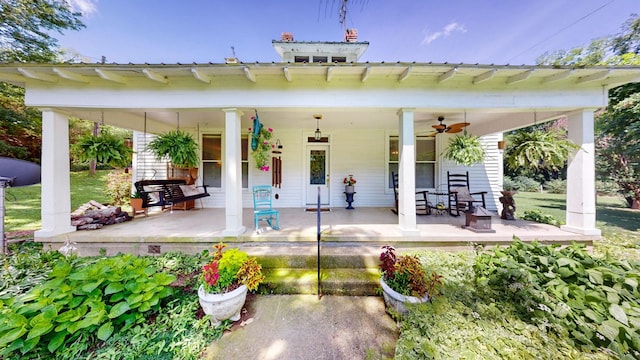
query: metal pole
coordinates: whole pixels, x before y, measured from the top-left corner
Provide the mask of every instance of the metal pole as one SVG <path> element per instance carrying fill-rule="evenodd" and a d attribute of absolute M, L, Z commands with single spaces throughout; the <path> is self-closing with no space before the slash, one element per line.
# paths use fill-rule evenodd
<path fill-rule="evenodd" d="M 5 218 L 5 188 L 9 186 L 11 179 L 2 177 L 0 177 L 0 237 L 1 235 L 0 242 L 0 250 L 2 254 L 7 254 L 7 248 L 5 240 L 4 222 Z"/>
<path fill-rule="evenodd" d="M 320 251 L 321 229 L 321 209 L 320 205 L 321 193 L 321 189 L 318 185 L 317 206 L 317 269 L 318 295 L 318 299 L 321 299 L 322 294 L 321 289 L 321 274 L 320 255 Z"/>

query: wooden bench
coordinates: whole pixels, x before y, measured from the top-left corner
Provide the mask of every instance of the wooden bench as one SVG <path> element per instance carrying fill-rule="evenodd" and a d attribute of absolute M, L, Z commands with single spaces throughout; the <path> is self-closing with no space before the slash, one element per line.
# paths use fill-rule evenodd
<path fill-rule="evenodd" d="M 182 188 L 186 189 L 186 181 L 182 179 L 176 179 L 172 180 L 143 180 L 135 182 L 134 186 L 143 199 L 143 203 L 142 207 L 146 209 L 153 206 L 170 207 L 173 211 L 173 207 L 177 204 L 206 197 L 211 195 L 207 191 L 207 185 L 199 186 L 203 188 L 205 192 L 193 192 L 185 195 Z"/>

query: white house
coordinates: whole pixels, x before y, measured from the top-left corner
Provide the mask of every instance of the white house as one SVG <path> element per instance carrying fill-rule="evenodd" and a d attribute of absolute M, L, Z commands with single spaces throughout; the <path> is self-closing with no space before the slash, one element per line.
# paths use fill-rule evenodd
<path fill-rule="evenodd" d="M 282 145 L 282 181 L 273 204 L 277 207 L 306 207 L 316 203 L 317 187 L 321 187 L 321 203 L 327 207 L 344 205 L 343 178 L 351 173 L 357 180 L 356 204 L 360 207 L 391 207 L 395 201 L 389 173 L 400 172 L 398 227 L 409 236 L 416 232 L 414 189 L 441 190 L 446 183 L 446 172 L 470 172 L 472 191 L 489 190 L 488 210 L 499 211 L 498 193 L 502 185 L 502 155 L 497 145 L 506 131 L 567 116 L 570 138 L 582 147 L 569 162 L 566 224 L 563 229 L 580 234 L 600 234 L 595 226 L 594 111 L 607 105 L 607 90 L 640 79 L 640 67 L 570 67 L 415 63 L 357 62 L 369 43 L 353 40 L 341 42 L 300 42 L 287 35 L 272 44 L 284 61 L 277 63 L 245 63 L 232 59 L 226 63 L 188 64 L 0 64 L 0 79 L 26 88 L 25 102 L 43 111 L 42 200 L 42 228 L 35 237 L 46 238 L 76 230 L 69 224 L 70 204 L 68 148 L 68 118 L 72 116 L 135 130 L 134 178 L 162 178 L 164 166 L 145 154 L 144 146 L 150 135 L 178 128 L 194 134 L 202 149 L 199 183 L 206 183 L 212 196 L 205 199 L 205 207 L 225 208 L 227 236 L 239 236 L 250 224 L 242 224 L 242 213 L 252 207 L 251 186 L 272 183 L 272 173 L 255 168 L 248 144 L 249 132 L 256 110 L 263 125 L 273 129 L 273 140 Z M 484 164 L 460 167 L 440 157 L 451 133 L 429 136 L 441 115 L 446 125 L 468 121 L 467 132 L 481 137 L 488 153 Z M 315 141 L 316 128 L 321 132 L 320 141 Z"/>

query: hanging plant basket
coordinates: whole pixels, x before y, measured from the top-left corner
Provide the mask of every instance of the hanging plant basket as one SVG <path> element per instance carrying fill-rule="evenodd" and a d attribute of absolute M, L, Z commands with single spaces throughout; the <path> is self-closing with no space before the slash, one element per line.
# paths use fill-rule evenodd
<path fill-rule="evenodd" d="M 95 136 L 91 135 L 84 136 L 73 146 L 80 160 L 83 161 L 95 160 L 97 163 L 106 164 L 116 167 L 122 167 L 127 166 L 130 162 L 133 151 L 125 144 L 124 140 L 115 136 L 107 131 L 101 131 L 100 135 Z"/>
<path fill-rule="evenodd" d="M 198 145 L 191 134 L 178 130 L 173 130 L 157 136 L 147 145 L 147 149 L 153 153 L 157 160 L 161 160 L 168 157 L 173 166 L 183 168 L 196 168 L 199 164 Z"/>
<path fill-rule="evenodd" d="M 509 167 L 513 169 L 524 168 L 532 170 L 545 169 L 557 171 L 561 169 L 574 151 L 580 148 L 560 132 L 551 130 L 520 131 L 512 137 L 510 143 L 507 160 Z"/>
<path fill-rule="evenodd" d="M 449 143 L 447 148 L 442 155 L 446 159 L 451 160 L 460 165 L 469 166 L 483 161 L 485 156 L 485 150 L 478 136 L 468 135 L 466 133 L 463 135 L 457 135 L 454 137 L 449 139 Z"/>

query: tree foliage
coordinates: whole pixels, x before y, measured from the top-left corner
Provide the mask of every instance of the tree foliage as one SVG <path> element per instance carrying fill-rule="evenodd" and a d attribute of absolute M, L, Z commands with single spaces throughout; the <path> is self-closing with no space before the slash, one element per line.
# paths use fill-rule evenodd
<path fill-rule="evenodd" d="M 0 62 L 50 62 L 56 59 L 59 54 L 57 41 L 51 34 L 55 32 L 62 34 L 63 30 L 79 30 L 85 26 L 80 20 L 81 14 L 72 11 L 68 1 L 60 0 L 1 0 L 0 5 Z"/>
<path fill-rule="evenodd" d="M 599 177 L 616 182 L 627 200 L 629 206 L 633 208 L 640 208 L 640 140 L 638 136 L 640 132 L 640 84 L 632 83 L 609 90 L 609 104 L 606 110 L 600 113 L 596 120 L 596 165 Z M 622 25 L 621 32 L 617 35 L 596 40 L 587 46 L 545 54 L 538 59 L 539 63 L 549 65 L 572 65 L 577 66 L 610 65 L 640 65 L 640 16 L 632 14 L 628 20 Z"/>
<path fill-rule="evenodd" d="M 0 82 L 0 156 L 17 158 L 39 163 L 40 159 L 41 140 L 41 117 L 40 113 L 37 109 L 24 106 L 24 89 L 4 83 Z"/>
<path fill-rule="evenodd" d="M 60 0 L 0 0 L 0 62 L 50 62 L 56 60 L 61 53 L 53 34 L 60 33 L 64 30 L 78 30 L 84 27 L 80 19 L 81 14 L 72 11 L 68 1 Z M 0 83 L 0 156 L 19 158 L 35 162 L 40 162 L 41 140 L 41 114 L 37 109 L 24 106 L 24 89 L 5 83 Z"/>

